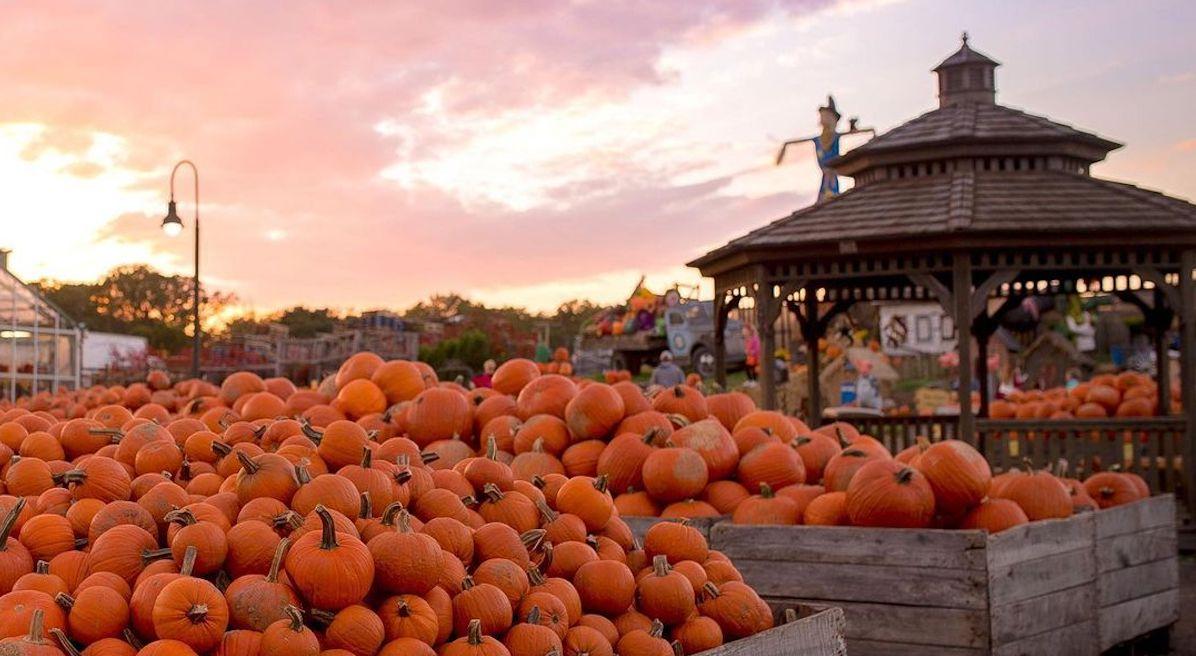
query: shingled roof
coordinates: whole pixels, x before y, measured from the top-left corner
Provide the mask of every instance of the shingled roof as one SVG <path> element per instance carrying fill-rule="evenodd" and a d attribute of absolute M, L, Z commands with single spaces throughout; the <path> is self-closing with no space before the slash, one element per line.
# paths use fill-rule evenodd
<path fill-rule="evenodd" d="M 1040 170 L 1015 172 L 959 171 L 941 175 L 877 181 L 848 191 L 831 200 L 808 207 L 736 239 L 688 264 L 700 269 L 735 251 L 784 247 L 796 247 L 853 240 L 858 242 L 970 234 L 1092 232 L 1140 232 L 1158 231 L 1196 233 L 1196 205 L 1135 186 L 1063 171 Z"/>
<path fill-rule="evenodd" d="M 848 175 L 852 163 L 874 154 L 917 148 L 940 146 L 956 143 L 1038 143 L 1079 142 L 1098 149 L 1101 154 L 1120 147 L 1121 144 L 1049 119 L 997 104 L 967 103 L 944 107 L 930 111 L 891 130 L 844 154 L 832 164 Z"/>

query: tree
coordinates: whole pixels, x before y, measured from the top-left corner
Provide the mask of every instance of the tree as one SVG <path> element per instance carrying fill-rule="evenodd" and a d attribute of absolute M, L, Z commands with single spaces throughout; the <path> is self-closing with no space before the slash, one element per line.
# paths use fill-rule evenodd
<path fill-rule="evenodd" d="M 44 295 L 73 319 L 92 330 L 130 334 L 146 337 L 150 347 L 175 352 L 190 343 L 189 332 L 191 328 L 193 284 L 192 277 L 162 274 L 142 264 L 114 268 L 99 283 L 64 283 L 46 280 L 34 284 Z M 201 317 L 214 315 L 236 300 L 235 295 L 201 288 Z"/>
<path fill-rule="evenodd" d="M 321 333 L 331 333 L 341 321 L 329 308 L 309 309 L 303 306 L 297 306 L 283 311 L 274 320 L 289 327 L 289 335 L 301 338 L 309 338 Z"/>
<path fill-rule="evenodd" d="M 480 370 L 484 362 L 492 356 L 490 340 L 486 334 L 479 330 L 469 330 L 464 332 L 457 338 L 444 340 L 430 347 L 421 347 L 419 357 L 438 371 L 450 364 L 461 363 L 476 371 Z"/>

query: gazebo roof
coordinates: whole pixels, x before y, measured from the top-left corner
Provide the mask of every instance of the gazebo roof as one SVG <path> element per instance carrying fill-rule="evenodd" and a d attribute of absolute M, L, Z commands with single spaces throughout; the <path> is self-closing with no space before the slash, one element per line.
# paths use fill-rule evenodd
<path fill-rule="evenodd" d="M 832 163 L 843 175 L 852 175 L 863 167 L 866 160 L 910 150 L 986 144 L 1052 146 L 1071 143 L 1083 150 L 1087 161 L 1098 161 L 1109 151 L 1120 148 L 1121 144 L 1049 119 L 997 104 L 965 103 L 938 108 L 911 120 L 849 151 Z M 1073 154 L 1082 154 L 1079 150 L 1073 149 Z"/>
<path fill-rule="evenodd" d="M 1196 204 L 1133 186 L 1089 176 L 1089 167 L 1121 145 L 1093 133 L 995 103 L 994 61 L 970 48 L 965 39 L 961 48 L 936 68 L 940 82 L 940 107 L 911 120 L 840 156 L 831 164 L 838 173 L 856 178 L 853 190 L 802 209 L 730 242 L 689 263 L 709 276 L 759 263 L 856 252 L 880 256 L 890 253 L 941 253 L 944 248 L 974 250 L 1032 245 L 1043 235 L 1055 235 L 1057 245 L 1096 244 L 1122 248 L 1130 242 L 1196 246 Z"/>
<path fill-rule="evenodd" d="M 964 171 L 924 177 L 881 180 L 846 192 L 826 202 L 812 205 L 745 235 L 689 263 L 705 272 L 721 268 L 716 263 L 735 253 L 757 250 L 797 249 L 822 244 L 834 245 L 846 240 L 888 242 L 935 237 L 975 236 L 979 245 L 991 234 L 1128 233 L 1196 234 L 1196 205 L 1139 187 L 1063 171 L 1043 170 L 1014 172 Z"/>

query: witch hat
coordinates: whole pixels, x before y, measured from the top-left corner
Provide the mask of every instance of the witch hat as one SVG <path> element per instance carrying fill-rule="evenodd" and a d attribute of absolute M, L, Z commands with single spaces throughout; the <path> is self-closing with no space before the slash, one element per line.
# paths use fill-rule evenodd
<path fill-rule="evenodd" d="M 828 95 L 828 101 L 826 106 L 820 107 L 820 111 L 828 111 L 834 114 L 836 118 L 840 118 L 841 116 L 840 112 L 837 110 L 836 106 L 835 101 L 832 95 Z"/>

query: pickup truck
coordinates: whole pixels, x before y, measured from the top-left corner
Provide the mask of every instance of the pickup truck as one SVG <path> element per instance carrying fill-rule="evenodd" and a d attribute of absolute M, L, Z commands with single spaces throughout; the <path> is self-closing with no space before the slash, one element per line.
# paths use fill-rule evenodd
<path fill-rule="evenodd" d="M 669 350 L 678 365 L 698 373 L 705 378 L 712 378 L 715 373 L 713 301 L 682 300 L 663 309 L 663 330 L 643 331 L 621 335 L 596 335 L 583 333 L 577 337 L 575 349 L 577 372 L 582 375 L 591 375 L 605 369 L 626 369 L 636 374 L 644 364 L 657 365 L 661 352 Z M 733 319 L 728 321 L 725 332 L 727 370 L 741 369 L 746 361 L 741 323 Z"/>

